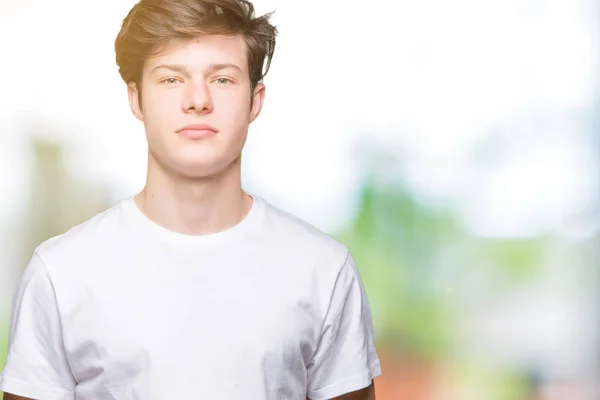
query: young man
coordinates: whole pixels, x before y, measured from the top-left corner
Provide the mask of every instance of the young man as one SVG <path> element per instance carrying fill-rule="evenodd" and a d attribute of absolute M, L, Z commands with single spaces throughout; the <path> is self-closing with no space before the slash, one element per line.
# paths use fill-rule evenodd
<path fill-rule="evenodd" d="M 11 393 L 4 398 L 62 399 L 257 399 L 374 399 L 373 378 L 381 373 L 373 341 L 371 317 L 364 287 L 352 256 L 345 246 L 299 219 L 272 206 L 264 199 L 241 189 L 240 156 L 250 123 L 259 116 L 266 91 L 261 81 L 273 55 L 276 30 L 269 22 L 269 15 L 255 18 L 252 4 L 244 0 L 141 0 L 126 17 L 116 41 L 117 64 L 127 85 L 132 113 L 145 125 L 149 151 L 147 181 L 142 191 L 70 230 L 39 245 L 26 268 L 14 298 L 7 365 L 0 378 L 0 390 Z"/>

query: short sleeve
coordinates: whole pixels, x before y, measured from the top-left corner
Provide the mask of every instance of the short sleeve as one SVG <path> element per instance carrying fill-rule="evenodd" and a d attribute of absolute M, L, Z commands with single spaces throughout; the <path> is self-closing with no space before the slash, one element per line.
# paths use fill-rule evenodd
<path fill-rule="evenodd" d="M 74 400 L 75 383 L 64 350 L 61 325 L 55 293 L 48 271 L 39 256 L 35 253 L 21 276 L 17 290 L 13 298 L 13 306 L 11 318 L 8 355 L 6 365 L 0 376 L 0 391 L 31 398 L 49 400 Z"/>
<path fill-rule="evenodd" d="M 361 389 L 369 386 L 373 378 L 382 374 L 374 343 L 371 314 L 364 286 L 352 255 L 349 253 L 339 274 L 333 290 L 329 307 L 321 333 L 320 340 L 314 355 L 308 366 L 308 397 L 312 400 L 328 399 Z"/>

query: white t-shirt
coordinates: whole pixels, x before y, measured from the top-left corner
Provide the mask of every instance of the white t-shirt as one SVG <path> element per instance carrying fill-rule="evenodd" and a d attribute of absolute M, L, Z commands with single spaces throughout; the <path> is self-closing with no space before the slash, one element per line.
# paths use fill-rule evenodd
<path fill-rule="evenodd" d="M 148 400 L 156 399 L 283 400 L 327 399 L 366 387 L 381 371 L 373 340 L 371 314 L 361 278 L 348 248 L 305 222 L 269 204 L 254 194 L 253 206 L 247 216 L 235 227 L 215 234 L 192 236 L 172 232 L 151 221 L 137 208 L 131 196 L 76 227 L 39 245 L 25 270 L 14 297 L 7 364 L 0 378 L 0 390 L 41 400 L 91 399 Z"/>

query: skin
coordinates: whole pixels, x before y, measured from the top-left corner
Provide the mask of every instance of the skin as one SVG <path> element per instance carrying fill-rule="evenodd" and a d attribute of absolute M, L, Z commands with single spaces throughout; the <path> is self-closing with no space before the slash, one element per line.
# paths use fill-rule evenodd
<path fill-rule="evenodd" d="M 135 197 L 136 206 L 150 219 L 170 230 L 189 235 L 202 235 L 226 230 L 240 222 L 250 210 L 252 199 L 241 189 L 241 153 L 247 137 L 249 126 L 261 112 L 265 95 L 265 87 L 262 83 L 251 89 L 245 43 L 241 36 L 205 36 L 193 40 L 182 42 L 167 52 L 147 60 L 144 66 L 142 82 L 142 104 L 138 100 L 138 90 L 133 83 L 128 85 L 128 94 L 131 111 L 144 125 L 148 144 L 148 168 L 145 188 Z M 219 134 L 203 139 L 191 139 L 180 136 L 175 132 L 188 124 L 208 124 L 217 129 Z M 374 387 L 372 383 L 368 388 L 340 396 L 337 400 L 375 400 Z M 4 400 L 21 400 L 27 398 L 5 393 Z"/>
<path fill-rule="evenodd" d="M 252 92 L 247 63 L 245 43 L 241 36 L 204 36 L 178 45 L 168 52 L 147 60 L 143 71 L 142 88 L 142 105 L 138 100 L 138 92 L 133 83 L 128 88 L 130 106 L 133 113 L 144 125 L 149 148 L 146 186 L 135 199 L 137 206 L 152 220 L 168 229 L 188 235 L 208 234 L 228 229 L 241 221 L 250 209 L 252 201 L 241 189 L 241 153 L 246 140 L 249 124 L 257 118 L 263 106 L 265 87 L 259 83 Z M 216 136 L 202 139 L 191 139 L 180 136 L 175 132 L 187 124 L 210 124 L 220 132 Z"/>
<path fill-rule="evenodd" d="M 331 400 L 376 400 L 374 383 L 372 382 L 369 386 L 363 389 L 349 393 L 336 397 Z"/>

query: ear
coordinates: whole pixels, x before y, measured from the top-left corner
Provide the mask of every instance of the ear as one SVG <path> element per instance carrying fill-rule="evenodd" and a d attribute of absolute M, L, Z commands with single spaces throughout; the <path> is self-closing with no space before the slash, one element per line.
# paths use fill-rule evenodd
<path fill-rule="evenodd" d="M 252 99 L 252 103 L 250 113 L 250 122 L 252 122 L 257 118 L 261 111 L 263 106 L 265 94 L 265 87 L 263 83 L 258 83 L 255 88 L 253 94 Z"/>
<path fill-rule="evenodd" d="M 138 120 L 143 121 L 143 115 L 141 109 L 141 104 L 140 106 L 138 91 L 134 82 L 128 84 L 127 88 L 128 90 L 128 97 L 131 111 Z"/>

